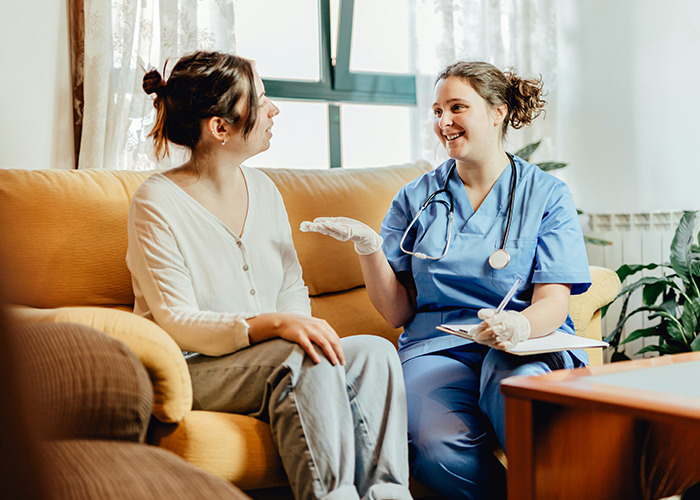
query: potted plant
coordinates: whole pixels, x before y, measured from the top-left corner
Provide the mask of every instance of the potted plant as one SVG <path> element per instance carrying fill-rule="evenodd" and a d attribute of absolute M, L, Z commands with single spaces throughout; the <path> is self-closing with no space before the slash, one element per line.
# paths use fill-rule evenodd
<path fill-rule="evenodd" d="M 613 349 L 612 361 L 631 359 L 624 352 L 624 345 L 640 338 L 657 338 L 658 343 L 644 347 L 636 353 L 657 352 L 661 354 L 667 354 L 691 351 L 700 351 L 700 290 L 700 234 L 694 234 L 698 211 L 685 211 L 677 227 L 671 246 L 670 263 L 653 263 L 642 265 L 623 265 L 616 271 L 621 282 L 645 270 L 663 269 L 666 273 L 662 276 L 644 276 L 624 286 L 616 299 L 623 302 L 617 326 L 605 339 Z M 628 320 L 638 314 L 645 314 L 649 320 L 659 320 L 654 326 L 633 330 L 622 340 L 623 328 Z M 631 312 L 627 312 L 631 294 L 641 288 L 642 294 L 642 305 Z M 603 316 L 607 310 L 607 305 L 603 310 Z"/>

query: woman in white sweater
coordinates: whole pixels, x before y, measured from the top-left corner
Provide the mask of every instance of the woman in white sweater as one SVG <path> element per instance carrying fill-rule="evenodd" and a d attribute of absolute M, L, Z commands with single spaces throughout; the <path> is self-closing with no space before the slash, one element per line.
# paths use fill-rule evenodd
<path fill-rule="evenodd" d="M 273 119 L 280 111 L 268 98 L 252 61 L 224 53 L 196 52 L 179 59 L 166 82 L 155 68 L 144 76 L 143 89 L 153 95 L 158 117 L 151 133 L 157 157 L 167 156 L 169 142 L 189 148 L 190 160 L 178 167 L 149 177 L 134 195 L 129 215 L 127 264 L 132 274 L 136 312 L 155 321 L 171 335 L 186 352 L 192 378 L 195 408 L 250 415 L 268 422 L 296 499 L 409 498 L 406 432 L 406 404 L 400 365 L 393 345 L 377 336 L 358 336 L 342 339 L 324 320 L 313 318 L 283 201 L 272 181 L 259 171 L 241 165 L 243 161 L 269 148 Z"/>

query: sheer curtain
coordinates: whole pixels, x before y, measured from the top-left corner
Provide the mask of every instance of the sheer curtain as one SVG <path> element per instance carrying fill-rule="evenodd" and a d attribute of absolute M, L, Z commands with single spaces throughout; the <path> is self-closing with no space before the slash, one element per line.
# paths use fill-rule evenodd
<path fill-rule="evenodd" d="M 179 56 L 197 49 L 235 51 L 234 24 L 234 0 L 88 0 L 84 0 L 84 112 L 78 168 L 98 168 L 140 170 L 154 168 L 151 142 L 146 137 L 153 123 L 155 114 L 151 98 L 140 89 L 144 70 L 156 65 L 162 74 L 164 62 L 168 59 L 170 68 Z M 181 158 L 172 158 L 173 164 Z"/>
<path fill-rule="evenodd" d="M 547 92 L 547 115 L 541 115 L 531 127 L 509 132 L 507 150 L 514 151 L 524 144 L 543 139 L 538 156 L 553 160 L 555 142 L 557 41 L 556 0 L 416 0 L 416 87 L 422 157 L 432 162 L 438 162 L 446 158 L 432 130 L 432 118 L 431 109 L 435 76 L 447 65 L 460 60 L 484 60 L 502 69 L 513 67 L 520 75 L 531 76 L 542 75 Z"/>

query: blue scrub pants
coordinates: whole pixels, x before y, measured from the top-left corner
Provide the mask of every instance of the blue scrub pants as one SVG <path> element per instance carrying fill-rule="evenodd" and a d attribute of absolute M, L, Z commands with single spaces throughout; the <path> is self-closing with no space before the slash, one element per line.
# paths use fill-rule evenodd
<path fill-rule="evenodd" d="M 496 439 L 505 448 L 505 425 L 504 398 L 500 390 L 500 381 L 512 375 L 539 375 L 556 369 L 577 367 L 581 363 L 568 352 L 563 352 L 532 356 L 517 356 L 474 343 L 463 346 L 415 357 L 404 362 L 403 369 L 408 405 L 408 427 L 412 474 L 422 483 L 438 494 L 450 499 L 492 499 L 505 498 L 505 470 L 492 453 Z"/>

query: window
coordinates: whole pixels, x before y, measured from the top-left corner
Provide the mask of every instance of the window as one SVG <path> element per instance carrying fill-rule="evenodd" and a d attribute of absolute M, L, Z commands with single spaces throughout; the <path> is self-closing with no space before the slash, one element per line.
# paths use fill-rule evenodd
<path fill-rule="evenodd" d="M 416 120 L 412 33 L 413 19 L 409 0 L 295 0 L 236 0 L 236 33 L 237 49 L 240 54 L 255 59 L 269 95 L 282 111 L 275 121 L 273 144 L 270 150 L 247 161 L 248 165 L 305 168 L 384 165 L 406 162 L 416 157 L 416 141 L 412 140 Z"/>

